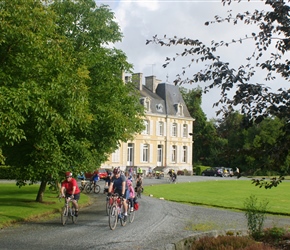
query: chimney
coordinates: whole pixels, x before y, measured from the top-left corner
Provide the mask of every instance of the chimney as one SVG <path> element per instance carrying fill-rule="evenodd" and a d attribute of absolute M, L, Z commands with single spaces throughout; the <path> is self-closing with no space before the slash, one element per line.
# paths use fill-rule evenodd
<path fill-rule="evenodd" d="M 161 81 L 161 80 L 156 79 L 156 76 L 148 76 L 146 77 L 145 78 L 145 86 L 154 93 L 156 93 L 156 89 L 158 85 Z"/>
<path fill-rule="evenodd" d="M 138 89 L 141 91 L 142 89 L 142 80 L 143 74 L 141 73 L 136 73 L 132 74 L 132 82 L 137 88 Z"/>

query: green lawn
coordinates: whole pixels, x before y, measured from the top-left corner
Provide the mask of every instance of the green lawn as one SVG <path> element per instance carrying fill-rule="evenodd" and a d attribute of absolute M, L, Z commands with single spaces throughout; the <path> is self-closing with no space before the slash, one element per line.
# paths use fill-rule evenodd
<path fill-rule="evenodd" d="M 220 180 L 216 181 L 210 181 L 172 184 L 166 184 L 150 186 L 145 186 L 143 195 L 147 195 L 151 194 L 157 198 L 163 197 L 164 199 L 179 202 L 217 207 L 243 210 L 245 199 L 252 195 L 257 197 L 259 202 L 265 200 L 269 201 L 268 212 L 273 214 L 290 215 L 290 194 L 289 196 L 290 185 L 290 181 L 285 181 L 276 188 L 269 189 L 259 188 L 251 184 L 250 180 Z M 44 203 L 39 203 L 35 202 L 36 196 L 39 186 L 35 185 L 19 188 L 14 184 L 8 184 L 0 183 L 0 229 L 13 223 L 28 220 L 40 219 L 49 216 L 59 216 L 59 212 L 63 204 L 63 201 L 59 202 L 57 192 L 46 191 L 44 197 Z M 79 205 L 84 206 L 90 202 L 89 197 L 82 193 Z"/>
<path fill-rule="evenodd" d="M 277 187 L 271 189 L 259 188 L 252 184 L 250 180 L 237 180 L 227 181 L 220 180 L 216 181 L 195 182 L 187 183 L 183 183 L 149 186 L 144 188 L 144 195 L 152 194 L 155 197 L 178 202 L 211 206 L 232 209 L 237 209 L 242 210 L 244 207 L 244 203 L 245 199 L 250 197 L 250 195 L 255 195 L 257 198 L 259 203 L 265 200 L 269 201 L 268 210 L 269 213 L 285 215 L 290 215 L 290 197 L 289 193 L 290 187 L 290 182 L 285 181 Z"/>
<path fill-rule="evenodd" d="M 58 193 L 47 190 L 44 196 L 44 202 L 42 203 L 35 202 L 36 196 L 38 192 L 39 185 L 24 186 L 20 188 L 15 185 L 11 183 L 7 184 L 1 183 L 0 186 L 0 228 L 11 225 L 16 222 L 32 220 L 36 219 L 40 219 L 43 217 L 47 218 L 49 216 L 58 216 L 61 208 L 63 205 L 64 200 L 59 201 L 58 197 Z M 87 195 L 81 194 L 81 198 L 78 204 L 83 205 L 89 203 L 89 198 Z"/>

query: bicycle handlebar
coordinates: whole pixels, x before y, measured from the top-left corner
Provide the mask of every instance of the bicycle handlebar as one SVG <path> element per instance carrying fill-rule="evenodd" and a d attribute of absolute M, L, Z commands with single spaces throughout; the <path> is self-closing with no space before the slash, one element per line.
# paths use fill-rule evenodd
<path fill-rule="evenodd" d="M 67 197 L 59 196 L 58 198 L 60 202 L 62 198 L 66 199 L 67 203 L 68 202 L 72 200 L 75 200 L 71 197 L 73 196 Z"/>

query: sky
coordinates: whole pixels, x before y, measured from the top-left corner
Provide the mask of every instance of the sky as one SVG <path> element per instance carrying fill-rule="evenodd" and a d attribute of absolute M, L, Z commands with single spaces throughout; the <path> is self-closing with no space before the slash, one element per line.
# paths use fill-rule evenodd
<path fill-rule="evenodd" d="M 123 37 L 122 43 L 114 44 L 116 48 L 120 49 L 126 53 L 129 63 L 134 64 L 134 73 L 143 73 L 143 85 L 145 81 L 145 76 L 155 75 L 157 79 L 170 84 L 176 79 L 176 75 L 182 73 L 182 67 L 188 65 L 191 57 L 180 57 L 166 68 L 161 67 L 165 62 L 165 57 L 172 57 L 183 51 L 182 47 L 175 46 L 171 47 L 161 47 L 160 45 L 152 44 L 146 45 L 146 40 L 150 40 L 153 36 L 157 35 L 161 39 L 165 34 L 168 38 L 175 36 L 183 38 L 199 39 L 209 46 L 212 40 L 229 42 L 233 39 L 238 39 L 242 37 L 246 34 L 251 34 L 252 30 L 249 26 L 223 23 L 206 26 L 204 25 L 206 21 L 213 21 L 216 15 L 226 17 L 230 9 L 235 14 L 256 9 L 265 9 L 265 5 L 259 0 L 249 2 L 244 0 L 240 3 L 235 2 L 228 6 L 223 6 L 220 0 L 186 0 L 118 0 L 95 0 L 98 5 L 108 5 L 115 15 L 115 21 L 119 24 Z M 223 61 L 229 60 L 234 66 L 242 64 L 245 58 L 252 53 L 252 47 L 250 42 L 246 41 L 242 46 L 237 44 L 221 51 Z M 202 108 L 208 119 L 217 118 L 216 115 L 217 108 L 213 108 L 213 104 L 219 100 L 220 96 L 220 89 L 214 89 L 202 96 Z M 189 89 L 195 88 L 199 86 L 203 88 L 203 83 L 191 85 L 182 85 Z M 187 76 L 190 76 L 191 68 L 195 70 L 202 65 L 194 65 L 187 71 Z"/>

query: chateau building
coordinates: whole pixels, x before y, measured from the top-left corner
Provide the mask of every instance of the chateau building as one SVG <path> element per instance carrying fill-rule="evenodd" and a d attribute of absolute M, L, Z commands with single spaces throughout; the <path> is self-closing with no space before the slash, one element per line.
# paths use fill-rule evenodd
<path fill-rule="evenodd" d="M 166 174 L 170 169 L 179 170 L 186 170 L 192 173 L 192 157 L 193 138 L 189 133 L 193 133 L 193 124 L 194 120 L 190 115 L 178 87 L 172 84 L 163 83 L 154 76 L 145 77 L 145 85 L 142 84 L 143 73 L 138 73 L 131 76 L 125 76 L 124 82 L 133 82 L 136 86 L 140 94 L 140 103 L 145 106 L 146 116 L 144 120 L 145 129 L 142 133 L 135 136 L 134 140 L 123 143 L 120 146 L 101 167 L 106 168 L 119 167 L 123 170 L 133 167 L 142 169 L 143 173 L 147 174 L 149 169 L 162 171 Z"/>

